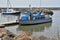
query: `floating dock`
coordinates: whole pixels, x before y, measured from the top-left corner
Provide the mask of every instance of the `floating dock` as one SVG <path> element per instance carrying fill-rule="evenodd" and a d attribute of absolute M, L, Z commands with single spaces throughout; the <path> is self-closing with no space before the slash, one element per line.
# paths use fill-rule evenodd
<path fill-rule="evenodd" d="M 12 21 L 10 22 L 4 22 L 0 24 L 0 27 L 2 27 L 10 25 L 18 24 L 20 23 L 16 21 Z"/>
<path fill-rule="evenodd" d="M 4 28 L 6 26 L 1 24 L 0 27 L 0 28 Z"/>

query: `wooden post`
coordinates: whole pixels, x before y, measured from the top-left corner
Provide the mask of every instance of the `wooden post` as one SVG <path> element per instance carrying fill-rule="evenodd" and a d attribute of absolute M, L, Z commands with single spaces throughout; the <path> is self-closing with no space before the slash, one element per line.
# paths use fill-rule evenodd
<path fill-rule="evenodd" d="M 17 19 L 16 21 L 19 22 L 20 18 L 20 14 L 19 16 L 18 14 Z"/>

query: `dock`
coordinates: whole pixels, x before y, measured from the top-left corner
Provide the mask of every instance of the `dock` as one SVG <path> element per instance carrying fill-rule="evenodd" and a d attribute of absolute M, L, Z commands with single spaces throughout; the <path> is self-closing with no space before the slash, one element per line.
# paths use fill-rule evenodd
<path fill-rule="evenodd" d="M 5 26 L 4 25 L 0 25 L 0 28 L 4 28 Z"/>
<path fill-rule="evenodd" d="M 12 21 L 10 22 L 4 22 L 0 24 L 0 28 L 3 27 L 16 24 L 18 24 L 20 23 L 16 21 Z"/>

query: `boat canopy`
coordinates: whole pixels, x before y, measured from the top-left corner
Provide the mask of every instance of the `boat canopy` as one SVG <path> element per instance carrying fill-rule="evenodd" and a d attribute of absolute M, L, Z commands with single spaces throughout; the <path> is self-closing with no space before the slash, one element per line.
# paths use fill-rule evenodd
<path fill-rule="evenodd" d="M 21 16 L 21 20 L 29 20 L 29 16 L 31 20 L 31 17 L 33 19 L 38 18 L 36 19 L 45 17 L 44 13 L 38 12 L 35 13 L 37 14 L 34 14 L 30 11 L 26 11 L 22 13 L 24 15 Z"/>
<path fill-rule="evenodd" d="M 33 14 L 33 18 L 35 16 L 44 16 L 44 14 L 39 12 L 35 13 L 37 14 Z"/>

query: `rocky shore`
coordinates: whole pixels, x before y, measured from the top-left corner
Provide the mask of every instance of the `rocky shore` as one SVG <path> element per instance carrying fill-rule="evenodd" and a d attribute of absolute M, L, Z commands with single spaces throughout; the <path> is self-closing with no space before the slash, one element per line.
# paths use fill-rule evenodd
<path fill-rule="evenodd" d="M 12 40 L 12 38 L 16 35 L 14 35 L 6 29 L 4 28 L 0 28 L 0 40 Z"/>
<path fill-rule="evenodd" d="M 27 32 L 23 32 L 22 34 L 16 35 L 13 34 L 6 29 L 4 28 L 0 28 L 0 40 L 57 40 L 54 38 L 50 38 L 43 36 L 44 35 L 37 37 L 39 36 L 33 36 Z"/>

